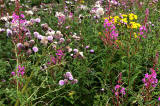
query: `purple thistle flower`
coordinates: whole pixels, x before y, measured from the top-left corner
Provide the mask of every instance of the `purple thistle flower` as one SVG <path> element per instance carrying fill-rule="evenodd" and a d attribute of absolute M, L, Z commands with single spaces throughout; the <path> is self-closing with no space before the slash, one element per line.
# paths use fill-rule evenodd
<path fill-rule="evenodd" d="M 94 50 L 92 49 L 91 48 L 90 53 L 94 53 Z"/>
<path fill-rule="evenodd" d="M 46 38 L 50 41 L 52 41 L 53 40 L 53 36 L 49 36 Z"/>
<path fill-rule="evenodd" d="M 8 29 L 7 30 L 7 37 L 11 36 L 12 34 L 12 30 Z"/>
<path fill-rule="evenodd" d="M 31 49 L 35 52 L 38 52 L 38 48 L 35 46 Z"/>
<path fill-rule="evenodd" d="M 64 79 L 64 84 L 68 84 L 68 79 Z"/>
<path fill-rule="evenodd" d="M 40 23 L 41 21 L 41 19 L 40 18 L 36 18 L 35 21 L 36 23 Z"/>
<path fill-rule="evenodd" d="M 78 49 L 76 49 L 72 50 L 76 53 L 78 53 Z"/>
<path fill-rule="evenodd" d="M 42 40 L 44 36 L 40 35 L 39 35 L 36 37 L 40 40 Z"/>
<path fill-rule="evenodd" d="M 88 46 L 84 47 L 87 49 L 90 47 Z"/>
<path fill-rule="evenodd" d="M 71 72 L 66 72 L 65 77 L 67 78 L 72 77 L 72 76 Z"/>
<path fill-rule="evenodd" d="M 60 80 L 59 83 L 60 86 L 63 86 L 65 84 L 64 81 L 65 80 Z"/>
<path fill-rule="evenodd" d="M 34 37 L 37 38 L 39 34 L 38 32 L 34 32 Z"/>
<path fill-rule="evenodd" d="M 77 81 L 79 80 L 75 79 L 71 81 L 71 84 L 75 84 L 79 82 Z"/>
<path fill-rule="evenodd" d="M 73 80 L 73 76 L 71 76 L 67 79 L 72 80 Z"/>
<path fill-rule="evenodd" d="M 23 49 L 22 48 L 25 46 L 21 43 L 17 43 L 17 48 Z"/>

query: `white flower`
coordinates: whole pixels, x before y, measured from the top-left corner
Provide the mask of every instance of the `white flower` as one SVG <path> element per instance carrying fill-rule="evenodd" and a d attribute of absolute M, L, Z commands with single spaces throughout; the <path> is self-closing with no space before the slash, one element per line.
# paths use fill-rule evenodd
<path fill-rule="evenodd" d="M 1 19 L 0 20 L 5 21 L 9 20 L 6 18 L 8 17 L 1 17 Z"/>
<path fill-rule="evenodd" d="M 4 32 L 5 30 L 6 29 L 0 28 L 0 32 Z"/>
<path fill-rule="evenodd" d="M 46 35 L 53 36 L 54 36 L 55 32 L 54 30 L 50 31 L 47 31 Z"/>
<path fill-rule="evenodd" d="M 7 36 L 13 35 L 12 34 L 12 30 L 8 29 L 7 30 Z"/>
<path fill-rule="evenodd" d="M 57 31 L 56 34 L 60 35 L 62 33 L 59 31 Z"/>
<path fill-rule="evenodd" d="M 73 54 L 70 54 L 70 56 L 73 56 Z"/>
<path fill-rule="evenodd" d="M 65 1 L 67 5 L 68 4 L 72 4 L 73 3 L 69 1 Z"/>
<path fill-rule="evenodd" d="M 33 15 L 33 11 L 29 10 L 30 11 L 26 11 L 24 12 L 28 15 Z"/>
<path fill-rule="evenodd" d="M 41 43 L 45 45 L 46 47 L 48 43 L 48 41 L 47 37 L 43 36 L 41 40 Z"/>
<path fill-rule="evenodd" d="M 68 52 L 71 52 L 72 50 L 72 48 L 70 48 L 69 47 Z"/>
<path fill-rule="evenodd" d="M 55 17 L 65 17 L 65 15 L 61 12 L 56 12 Z"/>
<path fill-rule="evenodd" d="M 104 9 L 100 7 L 100 9 L 99 7 L 96 11 L 96 15 L 99 16 L 104 15 Z"/>
<path fill-rule="evenodd" d="M 64 38 L 60 38 L 60 41 L 63 42 L 66 40 Z"/>
<path fill-rule="evenodd" d="M 87 10 L 89 8 L 87 6 L 83 5 L 81 5 L 80 8 L 82 10 Z"/>
<path fill-rule="evenodd" d="M 55 41 L 56 42 L 52 42 L 55 44 L 59 43 Z"/>
<path fill-rule="evenodd" d="M 95 6 L 96 8 L 100 8 L 102 6 L 100 4 L 96 4 Z"/>
<path fill-rule="evenodd" d="M 84 57 L 83 52 L 79 52 L 80 56 Z"/>

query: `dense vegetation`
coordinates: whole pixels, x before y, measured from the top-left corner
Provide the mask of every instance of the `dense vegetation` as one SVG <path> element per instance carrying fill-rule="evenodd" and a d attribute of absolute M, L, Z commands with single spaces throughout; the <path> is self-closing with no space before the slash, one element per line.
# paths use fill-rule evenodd
<path fill-rule="evenodd" d="M 160 105 L 160 71 L 159 67 L 160 39 L 160 1 L 156 0 L 18 0 L 0 0 L 0 9 L 1 13 L 0 22 L 0 106 L 43 106 L 47 105 L 54 106 L 115 106 L 156 106 Z"/>

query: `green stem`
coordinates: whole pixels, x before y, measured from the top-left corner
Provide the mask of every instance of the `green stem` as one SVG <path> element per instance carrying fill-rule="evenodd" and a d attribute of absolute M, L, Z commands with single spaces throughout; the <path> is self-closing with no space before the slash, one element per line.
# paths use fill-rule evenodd
<path fill-rule="evenodd" d="M 28 78 L 26 83 L 24 87 L 23 88 L 21 93 L 23 94 L 27 87 L 33 75 L 34 71 L 32 71 L 32 72 L 29 78 Z M 15 106 L 18 106 L 19 104 L 19 100 L 17 99 Z"/>

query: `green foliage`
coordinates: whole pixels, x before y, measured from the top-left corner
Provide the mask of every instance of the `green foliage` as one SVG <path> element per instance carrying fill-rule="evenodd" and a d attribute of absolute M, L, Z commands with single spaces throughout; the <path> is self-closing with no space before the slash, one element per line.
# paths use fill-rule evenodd
<path fill-rule="evenodd" d="M 156 85 L 156 87 L 148 90 L 142 81 L 146 73 L 150 73 L 150 68 L 155 68 L 157 75 L 157 79 L 160 80 L 159 61 L 156 57 L 156 55 L 160 50 L 159 37 L 160 29 L 160 24 L 158 18 L 160 18 L 159 13 L 159 3 L 148 4 L 149 0 L 142 2 L 144 3 L 142 7 L 136 3 L 132 3 L 128 1 L 126 5 L 112 6 L 110 16 L 119 16 L 119 13 L 128 14 L 132 12 L 138 16 L 137 22 L 144 25 L 145 13 L 146 8 L 149 8 L 149 14 L 147 22 L 148 26 L 146 27 L 148 31 L 146 34 L 146 38 L 138 34 L 140 32 L 139 28 L 135 29 L 128 28 L 127 25 L 121 24 L 115 24 L 118 31 L 118 40 L 110 40 L 112 43 L 102 40 L 108 32 L 105 32 L 104 23 L 104 18 L 109 16 L 105 14 L 97 19 L 93 17 L 97 14 L 91 14 L 90 11 L 95 3 L 94 0 L 80 0 L 76 2 L 69 0 L 72 4 L 66 2 L 62 0 L 28 0 L 30 1 L 21 0 L 20 2 L 24 7 L 19 10 L 32 10 L 33 5 L 37 7 L 38 11 L 34 11 L 34 15 L 28 15 L 24 12 L 26 20 L 34 19 L 40 17 L 41 21 L 40 23 L 35 23 L 32 25 L 27 27 L 31 33 L 31 38 L 25 37 L 23 44 L 31 39 L 35 41 L 34 45 L 30 47 L 25 47 L 19 54 L 17 46 L 13 39 L 15 37 L 7 37 L 6 32 L 0 32 L 0 100 L 0 106 L 10 105 L 35 106 L 51 105 L 78 106 L 111 106 L 115 105 L 126 106 L 135 106 L 133 105 L 145 106 L 159 103 L 158 98 L 160 95 L 159 88 L 160 90 L 160 81 Z M 47 23 L 48 27 L 54 30 L 55 32 L 60 31 L 63 35 L 65 40 L 62 44 L 55 37 L 53 41 L 48 41 L 46 46 L 41 40 L 34 37 L 34 32 L 38 32 L 41 35 L 48 37 L 47 32 L 41 25 Z M 69 83 L 62 86 L 59 85 L 59 81 L 65 79 L 63 75 L 67 72 L 71 72 L 74 78 L 79 82 L 73 85 L 69 79 Z M 115 96 L 115 86 L 118 84 L 125 88 L 126 95 Z M 62 24 L 58 24 L 59 20 L 56 16 L 55 18 L 56 12 L 62 12 L 65 16 L 65 22 Z M 63 50 L 63 55 L 60 61 L 56 60 L 56 63 L 51 62 L 53 56 L 58 59 L 57 50 Z M 18 75 L 17 69 L 18 65 L 25 66 L 25 72 L 23 77 Z M 9 4 L 9 1 L 5 1 L 6 8 L 4 9 L 13 11 L 15 6 L 14 4 Z M 5 22 L 0 20 L 0 28 L 8 29 L 11 27 L 5 27 Z M 79 9 L 82 4 L 87 6 L 87 10 Z M 38 47 L 38 52 L 34 53 L 32 48 L 34 46 Z M 79 50 L 76 54 L 73 50 L 69 52 L 68 48 Z M 64 12 L 64 6 L 68 6 L 68 12 Z M 69 12 L 74 12 L 72 18 L 69 18 Z M 27 50 L 31 49 L 31 54 L 27 56 Z M 102 5 L 103 8 L 107 5 L 105 0 Z M 135 38 L 134 33 L 136 33 L 140 37 Z M 15 71 L 16 75 L 10 73 Z M 148 24 L 150 20 L 153 24 Z M 80 38 L 74 38 L 73 36 L 76 36 Z M 28 5 L 27 9 L 24 5 Z M 89 49 L 85 47 L 89 45 Z M 94 52 L 90 52 L 90 50 L 94 50 Z M 83 55 L 79 55 L 82 51 Z"/>

